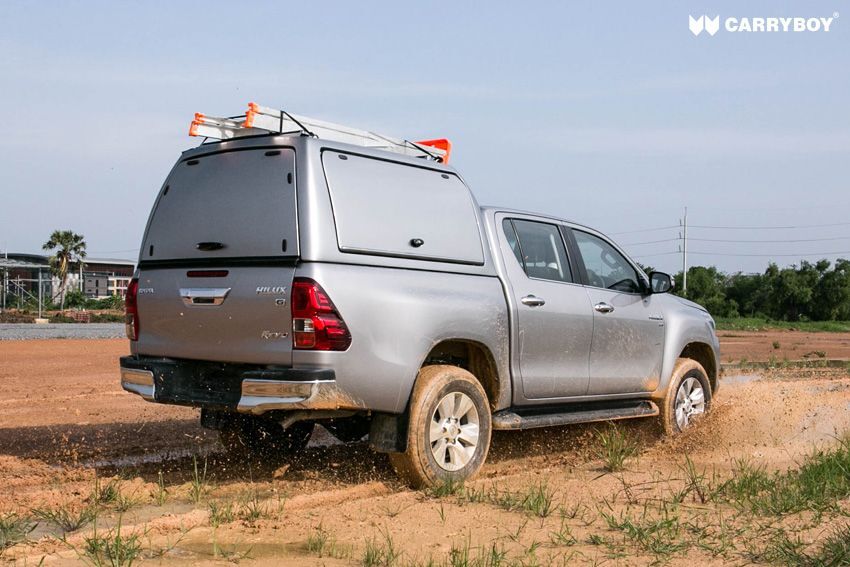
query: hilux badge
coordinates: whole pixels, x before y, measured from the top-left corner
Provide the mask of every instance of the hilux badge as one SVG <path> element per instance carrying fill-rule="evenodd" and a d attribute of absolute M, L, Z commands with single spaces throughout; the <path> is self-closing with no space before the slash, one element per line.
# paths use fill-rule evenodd
<path fill-rule="evenodd" d="M 286 293 L 286 286 L 258 286 L 256 289 L 256 295 L 280 295 Z"/>

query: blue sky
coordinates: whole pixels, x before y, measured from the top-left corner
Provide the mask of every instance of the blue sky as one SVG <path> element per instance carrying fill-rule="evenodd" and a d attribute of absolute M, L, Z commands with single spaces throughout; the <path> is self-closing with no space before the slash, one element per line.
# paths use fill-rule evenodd
<path fill-rule="evenodd" d="M 0 248 L 36 252 L 54 228 L 68 228 L 86 235 L 91 256 L 134 258 L 155 193 L 181 150 L 198 143 L 185 134 L 193 113 L 236 114 L 251 101 L 411 139 L 448 136 L 454 143 L 453 161 L 481 202 L 547 212 L 590 225 L 614 235 L 638 260 L 672 272 L 681 268 L 676 229 L 632 232 L 677 225 L 685 205 L 689 211 L 691 264 L 713 264 L 727 271 L 761 271 L 771 257 L 780 264 L 849 255 L 850 183 L 850 12 L 842 0 L 802 2 L 483 3 L 291 2 L 6 2 L 0 3 L 0 95 L 5 133 L 0 140 Z M 829 33 L 691 35 L 687 25 L 689 13 L 744 17 L 830 17 L 839 12 Z M 700 228 L 696 226 L 799 226 L 811 228 L 758 230 Z M 751 240 L 806 240 L 810 242 L 743 242 Z"/>

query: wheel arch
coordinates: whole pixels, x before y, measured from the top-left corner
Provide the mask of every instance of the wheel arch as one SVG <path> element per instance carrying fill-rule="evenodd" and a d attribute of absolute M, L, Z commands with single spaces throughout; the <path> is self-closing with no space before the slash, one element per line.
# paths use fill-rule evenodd
<path fill-rule="evenodd" d="M 719 374 L 719 370 L 714 349 L 708 344 L 703 342 L 695 341 L 689 343 L 684 347 L 679 355 L 679 358 L 686 358 L 694 360 L 702 365 L 706 372 L 712 392 L 717 390 Z"/>
<path fill-rule="evenodd" d="M 509 407 L 512 394 L 510 378 L 506 371 L 500 371 L 500 365 L 490 348 L 483 343 L 475 340 L 462 338 L 451 338 L 438 341 L 431 347 L 418 366 L 417 373 L 406 392 L 404 409 L 400 414 L 380 412 L 373 413 L 370 434 L 370 444 L 374 450 L 381 452 L 402 452 L 406 451 L 411 398 L 422 368 L 435 365 L 447 365 L 459 367 L 470 372 L 481 385 L 484 390 L 492 412 Z"/>
<path fill-rule="evenodd" d="M 486 345 L 476 341 L 464 339 L 448 339 L 439 342 L 433 346 L 423 360 L 419 368 L 437 364 L 442 364 L 456 366 L 467 370 L 477 379 L 484 389 L 493 412 L 506 406 L 511 396 L 509 381 L 503 381 L 494 355 Z"/>

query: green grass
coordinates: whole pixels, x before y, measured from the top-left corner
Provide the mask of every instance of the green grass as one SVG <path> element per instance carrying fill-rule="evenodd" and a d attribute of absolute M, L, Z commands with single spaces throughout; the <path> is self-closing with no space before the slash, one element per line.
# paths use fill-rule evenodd
<path fill-rule="evenodd" d="M 85 538 L 81 553 L 79 553 L 81 559 L 97 567 L 105 566 L 114 567 L 131 567 L 142 556 L 142 548 L 139 536 L 135 534 L 128 535 L 120 533 L 122 526 L 120 519 L 115 529 L 99 533 L 96 527 L 91 536 Z"/>
<path fill-rule="evenodd" d="M 324 529 L 321 522 L 314 531 L 308 535 L 306 547 L 309 552 L 321 558 L 326 557 L 341 559 L 345 559 L 351 557 L 351 546 L 339 544 L 336 539 L 331 533 Z"/>
<path fill-rule="evenodd" d="M 115 504 L 121 495 L 118 480 L 112 479 L 104 484 L 97 475 L 94 480 L 94 486 L 89 500 L 92 505 L 108 505 Z"/>
<path fill-rule="evenodd" d="M 97 507 L 91 504 L 79 509 L 75 509 L 69 506 L 61 506 L 55 509 L 47 508 L 34 509 L 32 512 L 35 517 L 39 519 L 50 523 L 60 528 L 65 532 L 71 532 L 76 531 L 87 525 L 96 519 L 98 514 Z"/>
<path fill-rule="evenodd" d="M 442 563 L 451 567 L 500 567 L 515 564 L 507 560 L 507 552 L 493 541 L 489 547 L 481 546 L 474 549 L 468 537 L 462 545 L 452 544 L 447 563 Z"/>
<path fill-rule="evenodd" d="M 216 528 L 222 525 L 230 523 L 234 521 L 236 517 L 236 510 L 233 502 L 225 502 L 211 501 L 208 503 L 209 515 L 209 522 L 212 528 Z"/>
<path fill-rule="evenodd" d="M 521 511 L 542 518 L 548 517 L 556 508 L 554 504 L 554 493 L 544 481 L 540 483 L 530 486 L 524 492 L 516 492 L 505 490 L 500 490 L 494 486 L 487 489 L 466 489 L 460 497 L 463 501 L 475 503 L 487 503 L 501 508 L 508 511 Z"/>
<path fill-rule="evenodd" d="M 429 496 L 436 498 L 441 498 L 449 496 L 455 496 L 464 493 L 464 481 L 453 478 L 445 478 L 440 480 L 434 485 L 425 489 L 425 493 Z"/>
<path fill-rule="evenodd" d="M 20 516 L 14 513 L 0 515 L 0 553 L 7 548 L 26 540 L 27 535 L 35 528 L 37 524 L 27 517 Z"/>
<path fill-rule="evenodd" d="M 850 435 L 846 435 L 835 448 L 826 451 L 820 450 L 808 456 L 798 468 L 782 473 L 768 474 L 762 467 L 754 465 L 747 461 L 738 461 L 731 478 L 717 487 L 716 493 L 741 508 L 748 509 L 758 514 L 778 516 L 806 511 L 821 513 L 836 508 L 839 501 L 850 497 Z"/>
<path fill-rule="evenodd" d="M 390 567 L 398 564 L 401 557 L 402 553 L 397 547 L 388 531 L 383 532 L 383 541 L 381 542 L 369 538 L 366 543 L 366 548 L 362 560 L 363 567 Z"/>
<path fill-rule="evenodd" d="M 645 508 L 641 517 L 633 517 L 627 514 L 617 517 L 612 514 L 601 513 L 609 528 L 623 533 L 628 540 L 640 550 L 665 558 L 675 553 L 686 550 L 690 545 L 682 539 L 682 527 L 677 513 L 672 512 L 665 507 L 656 517 L 651 517 Z"/>
<path fill-rule="evenodd" d="M 796 322 L 780 321 L 757 317 L 749 318 L 729 318 L 719 317 L 715 318 L 717 330 L 732 331 L 754 331 L 777 330 L 797 330 L 809 332 L 850 332 L 850 321 L 800 321 Z"/>
<path fill-rule="evenodd" d="M 635 456 L 638 452 L 638 445 L 631 435 L 612 422 L 607 429 L 596 432 L 596 442 L 595 447 L 596 457 L 602 460 L 604 469 L 609 472 L 617 472 L 623 470 L 626 460 Z"/>
<path fill-rule="evenodd" d="M 763 550 L 752 554 L 751 558 L 757 561 L 764 561 L 781 564 L 805 567 L 828 567 L 846 565 L 850 564 L 850 524 L 846 524 L 832 530 L 830 534 L 818 544 L 808 550 L 804 541 L 797 535 L 790 535 L 784 530 L 778 530 L 769 541 Z"/>
<path fill-rule="evenodd" d="M 197 456 L 193 456 L 193 474 L 190 486 L 190 498 L 193 503 L 199 504 L 201 500 L 206 494 L 209 488 L 209 482 L 207 476 L 207 460 L 204 458 L 203 469 L 199 469 Z"/>

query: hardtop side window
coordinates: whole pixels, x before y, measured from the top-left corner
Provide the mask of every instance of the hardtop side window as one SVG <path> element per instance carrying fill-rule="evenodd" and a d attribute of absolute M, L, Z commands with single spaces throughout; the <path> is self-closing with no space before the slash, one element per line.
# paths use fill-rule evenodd
<path fill-rule="evenodd" d="M 608 242 L 596 236 L 573 228 L 573 234 L 579 249 L 587 274 L 588 284 L 595 287 L 630 293 L 638 293 L 642 291 L 641 281 L 636 270 L 621 253 Z"/>
<path fill-rule="evenodd" d="M 546 223 L 516 219 L 504 219 L 503 226 L 508 243 L 528 277 L 569 283 L 573 281 L 565 246 L 558 226 Z"/>

